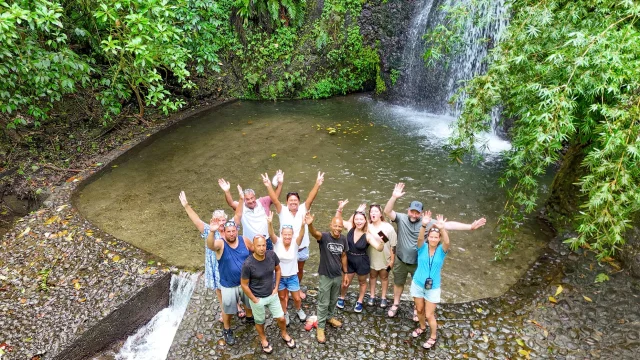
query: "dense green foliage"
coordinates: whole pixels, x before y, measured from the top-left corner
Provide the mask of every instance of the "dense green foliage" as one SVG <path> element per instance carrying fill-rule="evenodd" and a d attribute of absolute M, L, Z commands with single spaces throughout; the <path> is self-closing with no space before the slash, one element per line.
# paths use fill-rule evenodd
<path fill-rule="evenodd" d="M 300 0 L 81 0 L 77 1 L 45 0 L 18 0 L 9 5 L 0 1 L 0 73 L 3 77 L 0 87 L 0 120 L 2 127 L 39 126 L 56 103 L 66 95 L 82 91 L 95 97 L 102 106 L 98 119 L 107 127 L 119 116 L 126 105 L 137 107 L 136 118 L 143 119 L 146 107 L 153 107 L 167 113 L 183 106 L 187 95 L 197 93 L 202 85 L 219 91 L 225 83 L 241 84 L 228 90 L 229 95 L 252 99 L 303 98 L 319 98 L 360 90 L 367 84 L 375 85 L 379 62 L 377 50 L 364 45 L 362 37 L 354 19 L 358 17 L 364 0 L 324 0 L 322 15 L 315 19 L 307 19 L 306 7 L 316 7 L 317 3 Z"/>
<path fill-rule="evenodd" d="M 464 88 L 466 99 L 451 142 L 453 158 L 460 159 L 466 154 L 476 152 L 477 134 L 490 128 L 492 111 L 500 105 L 503 117 L 514 120 L 510 133 L 513 147 L 506 155 L 509 166 L 500 184 L 509 187 L 509 199 L 500 226 L 502 236 L 497 248 L 498 257 L 510 251 L 514 243 L 514 229 L 525 214 L 532 211 L 537 204 L 539 188 L 538 178 L 553 164 L 559 161 L 565 148 L 573 144 L 583 145 L 585 157 L 582 166 L 585 174 L 577 184 L 584 199 L 580 213 L 576 215 L 578 236 L 567 241 L 574 247 L 586 246 L 596 250 L 601 258 L 616 253 L 624 242 L 624 232 L 630 225 L 632 214 L 640 210 L 640 48 L 640 2 L 628 0 L 553 0 L 541 2 L 528 0 L 510 0 L 511 21 L 500 41 L 490 55 L 487 73 L 470 80 Z M 460 46 L 458 27 L 474 11 L 458 7 L 456 11 L 450 11 L 449 28 L 437 30 L 454 40 L 449 44 L 439 43 L 437 37 L 427 36 L 435 50 L 427 54 L 439 56 Z"/>

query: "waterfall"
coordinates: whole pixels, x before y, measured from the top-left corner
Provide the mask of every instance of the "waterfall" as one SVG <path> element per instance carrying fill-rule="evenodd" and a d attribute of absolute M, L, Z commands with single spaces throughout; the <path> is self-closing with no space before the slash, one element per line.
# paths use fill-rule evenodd
<path fill-rule="evenodd" d="M 166 358 L 174 337 L 188 304 L 195 285 L 200 274 L 182 273 L 179 275 L 172 275 L 170 287 L 170 303 L 168 307 L 162 310 L 134 334 L 128 338 L 118 354 L 116 355 L 116 359 L 121 360 L 157 360 Z"/>
<path fill-rule="evenodd" d="M 498 39 L 507 24 L 505 0 L 494 0 L 482 1 L 478 4 L 473 0 L 419 0 L 416 13 L 412 20 L 407 42 L 403 54 L 403 65 L 397 85 L 392 91 L 392 97 L 403 104 L 422 109 L 435 114 L 456 115 L 459 111 L 462 98 L 452 106 L 447 103 L 459 87 L 461 81 L 468 80 L 486 70 L 486 64 L 482 61 L 487 54 L 489 49 Z M 463 36 L 464 47 L 461 51 L 451 55 L 445 61 L 441 61 L 432 67 L 425 66 L 423 55 L 426 49 L 426 44 L 422 38 L 425 33 L 443 23 L 446 15 L 441 9 L 442 4 L 452 6 L 460 3 L 473 6 L 477 16 L 467 22 Z"/>

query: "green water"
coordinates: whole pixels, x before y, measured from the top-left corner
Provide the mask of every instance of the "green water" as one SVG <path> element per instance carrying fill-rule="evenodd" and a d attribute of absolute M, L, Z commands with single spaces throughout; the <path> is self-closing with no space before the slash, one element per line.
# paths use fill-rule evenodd
<path fill-rule="evenodd" d="M 526 269 L 547 241 L 538 223 L 532 219 L 525 222 L 519 230 L 517 251 L 503 263 L 493 263 L 493 244 L 498 235 L 494 228 L 498 214 L 504 203 L 504 195 L 496 181 L 503 166 L 498 157 L 480 164 L 451 164 L 442 148 L 452 118 L 425 114 L 405 108 L 374 102 L 363 94 L 320 101 L 254 102 L 235 102 L 182 122 L 142 148 L 135 149 L 119 159 L 110 170 L 82 190 L 74 201 L 82 214 L 102 229 L 179 267 L 203 267 L 204 243 L 179 202 L 178 193 L 184 190 L 191 205 L 204 221 L 209 221 L 213 209 L 222 208 L 231 214 L 216 180 L 221 177 L 231 182 L 233 191 L 236 184 L 255 189 L 259 197 L 267 194 L 259 174 L 267 172 L 272 176 L 278 168 L 285 172 L 284 193 L 297 190 L 304 200 L 314 183 L 318 171 L 325 171 L 325 181 L 312 207 L 318 228 L 325 231 L 340 199 L 350 199 L 346 214 L 354 210 L 359 202 L 385 204 L 392 192 L 395 182 L 406 182 L 406 195 L 396 203 L 395 211 L 405 212 L 411 200 L 418 199 L 435 213 L 443 213 L 448 219 L 468 223 L 483 216 L 488 219 L 484 229 L 472 232 L 451 232 L 452 250 L 448 256 L 443 271 L 443 299 L 449 303 L 502 294 Z M 318 248 L 312 241 L 310 259 L 305 266 L 306 274 L 303 282 L 312 287 L 317 278 Z M 506 145 L 503 141 L 490 137 L 487 144 L 497 150 Z M 333 135 L 327 128 L 337 129 Z"/>

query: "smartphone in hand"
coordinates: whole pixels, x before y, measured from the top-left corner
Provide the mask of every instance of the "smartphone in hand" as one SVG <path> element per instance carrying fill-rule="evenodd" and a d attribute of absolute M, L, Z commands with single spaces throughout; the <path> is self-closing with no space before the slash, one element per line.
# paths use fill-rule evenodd
<path fill-rule="evenodd" d="M 379 231 L 378 234 L 385 244 L 386 243 L 390 240 L 389 239 L 382 231 Z"/>

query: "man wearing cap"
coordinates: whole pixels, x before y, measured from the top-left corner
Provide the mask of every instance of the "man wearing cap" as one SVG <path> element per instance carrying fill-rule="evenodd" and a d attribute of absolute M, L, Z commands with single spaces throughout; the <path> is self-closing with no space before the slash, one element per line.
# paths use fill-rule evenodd
<path fill-rule="evenodd" d="M 394 282 L 394 302 L 388 312 L 388 317 L 394 317 L 397 313 L 402 293 L 408 274 L 414 275 L 417 268 L 417 239 L 420 231 L 423 207 L 422 203 L 418 201 L 412 201 L 408 209 L 407 214 L 397 213 L 393 210 L 396 200 L 405 194 L 404 189 L 404 183 L 397 183 L 391 197 L 385 207 L 384 212 L 389 219 L 397 224 L 397 245 L 395 251 L 395 259 L 393 268 Z M 444 227 L 448 230 L 474 230 L 486 224 L 486 218 L 481 218 L 470 224 L 466 224 L 452 221 L 447 221 Z M 428 229 L 436 221 L 432 220 L 427 226 Z"/>
<path fill-rule="evenodd" d="M 251 241 L 257 235 L 267 235 L 267 250 L 273 250 L 273 242 L 268 236 L 268 230 L 267 217 L 270 213 L 271 199 L 268 195 L 257 199 L 254 189 L 244 189 L 244 206 L 241 215 L 241 220 L 243 237 Z M 225 194 L 225 199 L 229 205 L 235 210 L 238 205 L 238 201 L 234 201 L 230 193 L 230 183 L 221 178 L 217 182 Z M 274 178 L 274 182 L 277 181 L 277 186 L 275 190 L 276 197 L 279 197 L 282 189 L 284 173 L 278 169 Z"/>
<path fill-rule="evenodd" d="M 241 278 L 242 266 L 245 261 L 253 250 L 253 244 L 241 236 L 237 236 L 237 227 L 235 221 L 227 221 L 224 225 L 224 239 L 215 239 L 211 231 L 207 238 L 207 246 L 216 253 L 216 257 L 218 261 L 222 297 L 223 321 L 223 335 L 225 342 L 229 345 L 235 345 L 235 340 L 230 326 L 231 324 L 232 315 L 236 310 L 239 302 L 249 304 L 249 300 L 242 290 L 241 283 Z M 241 213 L 243 204 L 243 194 L 242 189 L 238 186 L 240 194 L 240 201 L 235 214 Z M 246 320 L 247 323 L 253 323 L 253 318 L 251 308 L 245 305 L 247 315 Z"/>

